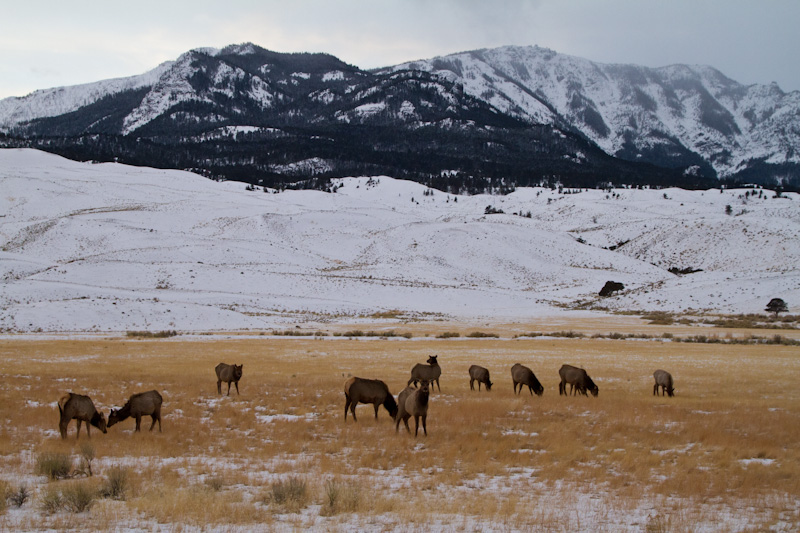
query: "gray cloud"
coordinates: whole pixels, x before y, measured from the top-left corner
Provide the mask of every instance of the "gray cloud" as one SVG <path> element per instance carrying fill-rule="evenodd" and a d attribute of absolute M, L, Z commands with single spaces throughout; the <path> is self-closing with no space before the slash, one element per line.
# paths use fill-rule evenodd
<path fill-rule="evenodd" d="M 159 2 L 147 0 L 127 5 L 89 0 L 78 3 L 58 2 L 21 2 L 5 6 L 0 31 L 0 97 L 23 94 L 41 88 L 87 82 L 141 73 L 190 49 L 205 46 L 217 47 L 249 41 L 270 49 L 287 52 L 327 52 L 365 69 L 461 51 L 505 45 L 538 45 L 599 62 L 632 63 L 653 67 L 676 63 L 709 64 L 735 80 L 748 84 L 777 81 L 784 90 L 800 90 L 800 75 L 795 56 L 800 47 L 800 34 L 794 27 L 800 18 L 800 3 L 795 0 L 771 0 L 759 3 L 741 0 L 603 0 L 503 0 L 491 2 L 472 0 L 311 0 L 278 1 L 232 0 L 225 2 L 203 0 Z"/>

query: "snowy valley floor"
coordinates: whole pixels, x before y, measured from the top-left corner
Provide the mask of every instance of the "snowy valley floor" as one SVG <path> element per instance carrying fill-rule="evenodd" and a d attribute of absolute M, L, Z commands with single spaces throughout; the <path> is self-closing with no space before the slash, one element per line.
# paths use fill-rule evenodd
<path fill-rule="evenodd" d="M 31 494 L 19 509 L 11 504 L 0 516 L 0 530 L 290 531 L 310 528 L 327 531 L 796 531 L 800 526 L 800 395 L 800 347 L 685 343 L 659 337 L 664 331 L 681 335 L 681 327 L 645 325 L 633 317 L 610 317 L 607 322 L 574 320 L 555 324 L 393 324 L 396 332 L 413 331 L 411 338 L 280 337 L 268 334 L 179 336 L 165 339 L 139 339 L 113 335 L 51 336 L 8 335 L 0 339 L 0 378 L 0 483 L 12 493 L 24 486 Z M 85 430 L 76 442 L 74 421 L 65 442 L 58 435 L 57 399 L 68 390 L 89 395 L 104 413 L 121 406 L 130 394 L 156 388 L 164 395 L 162 431 L 133 433 L 134 421 L 126 420 L 103 434 L 92 427 L 93 476 L 51 481 L 35 472 L 46 453 L 68 454 L 76 468 L 87 451 Z M 383 379 L 395 395 L 405 386 L 411 367 L 434 353 L 440 357 L 442 391 L 432 392 L 427 437 L 398 433 L 382 406 L 376 422 L 370 405 L 357 408 L 358 422 L 343 419 L 343 383 L 349 375 Z M 128 475 L 124 500 L 98 497 L 88 511 L 44 510 L 54 494 L 74 492 L 76 485 L 101 490 L 120 468 Z M 558 396 L 558 370 L 563 362 L 585 367 L 600 389 L 598 398 Z M 648 333 L 648 340 L 573 339 L 557 337 L 512 338 L 516 332 L 560 329 L 586 333 L 618 331 Z M 543 396 L 513 395 L 509 369 L 517 361 L 532 368 L 546 389 Z M 240 395 L 218 396 L 213 368 L 219 361 L 244 364 Z M 669 370 L 675 378 L 676 397 L 654 397 L 652 372 L 658 368 Z M 473 363 L 491 370 L 493 391 L 470 391 L 467 369 Z M 498 334 L 500 338 L 468 338 L 470 331 Z M 360 326 L 364 330 L 388 328 L 385 322 Z M 436 338 L 449 330 L 460 337 Z"/>

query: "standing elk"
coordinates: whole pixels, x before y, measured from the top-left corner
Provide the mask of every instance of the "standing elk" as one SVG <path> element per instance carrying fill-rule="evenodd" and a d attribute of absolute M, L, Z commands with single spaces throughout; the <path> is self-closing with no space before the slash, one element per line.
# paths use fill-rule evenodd
<path fill-rule="evenodd" d="M 528 385 L 531 396 L 534 392 L 537 396 L 542 396 L 544 388 L 536 377 L 532 370 L 525 366 L 518 363 L 512 366 L 511 373 L 515 394 L 521 393 L 522 387 Z M 519 393 L 517 390 L 517 386 L 519 386 Z"/>
<path fill-rule="evenodd" d="M 580 393 L 586 396 L 586 390 L 590 391 L 595 398 L 600 391 L 584 369 L 565 364 L 560 368 L 559 373 L 561 380 L 559 387 L 559 394 L 568 395 L 566 389 L 566 384 L 570 383 L 570 394 L 575 394 Z"/>
<path fill-rule="evenodd" d="M 82 422 L 86 422 L 87 437 L 91 439 L 90 432 L 90 424 L 99 429 L 104 433 L 107 433 L 105 416 L 96 409 L 90 397 L 70 392 L 61 397 L 58 403 L 60 417 L 59 428 L 62 440 L 67 438 L 67 429 L 69 422 L 73 419 L 77 419 L 77 427 L 76 438 L 79 438 L 81 425 Z"/>
<path fill-rule="evenodd" d="M 157 421 L 159 426 L 159 432 L 161 432 L 161 408 L 163 400 L 161 394 L 155 390 L 133 394 L 122 408 L 118 410 L 112 409 L 109 414 L 107 427 L 111 427 L 117 423 L 131 417 L 135 417 L 135 432 L 140 432 L 141 420 L 143 416 L 151 416 L 152 422 L 149 430 L 152 431 Z"/>
<path fill-rule="evenodd" d="M 469 367 L 470 383 L 470 389 L 474 391 L 474 382 L 477 381 L 479 390 L 480 391 L 482 383 L 485 384 L 487 391 L 490 391 L 493 384 L 490 380 L 489 370 L 483 367 L 476 365 L 472 365 Z"/>
<path fill-rule="evenodd" d="M 441 374 L 441 368 L 438 363 L 437 358 L 439 356 L 429 356 L 426 364 L 416 364 L 411 371 L 411 377 L 408 381 L 407 385 L 414 384 L 415 388 L 418 382 L 423 381 L 427 381 L 431 383 L 435 382 L 439 391 L 441 391 L 439 383 L 439 378 Z"/>
<path fill-rule="evenodd" d="M 660 369 L 655 371 L 653 375 L 655 380 L 653 391 L 654 396 L 658 394 L 660 386 L 662 395 L 665 393 L 670 397 L 674 396 L 673 378 L 670 373 Z"/>
<path fill-rule="evenodd" d="M 375 419 L 378 419 L 378 409 L 381 404 L 386 408 L 393 420 L 396 417 L 398 410 L 397 404 L 387 385 L 382 380 L 364 379 L 357 377 L 351 377 L 344 383 L 344 391 L 346 400 L 344 411 L 344 418 L 346 423 L 348 409 L 350 409 L 353 419 L 357 422 L 355 410 L 358 403 L 369 403 L 373 404 L 375 413 Z"/>
<path fill-rule="evenodd" d="M 231 381 L 235 384 L 237 395 L 239 394 L 238 382 L 242 376 L 243 370 L 243 365 L 231 365 L 224 363 L 220 363 L 214 368 L 217 376 L 217 382 L 218 394 L 221 394 L 221 382 L 227 382 L 228 388 L 227 395 L 230 396 Z"/>
<path fill-rule="evenodd" d="M 410 428 L 407 420 L 413 415 L 415 420 L 415 438 L 418 434 L 420 417 L 422 420 L 422 426 L 426 437 L 427 435 L 427 429 L 426 424 L 429 400 L 429 382 L 426 380 L 421 380 L 419 389 L 415 389 L 407 386 L 398 396 L 398 412 L 395 419 L 396 427 L 396 433 L 398 430 L 401 419 L 410 434 Z"/>

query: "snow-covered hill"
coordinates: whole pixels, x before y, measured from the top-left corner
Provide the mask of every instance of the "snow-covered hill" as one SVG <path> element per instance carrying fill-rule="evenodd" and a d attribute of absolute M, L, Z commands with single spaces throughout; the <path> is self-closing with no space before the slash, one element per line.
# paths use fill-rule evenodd
<path fill-rule="evenodd" d="M 315 191 L 249 192 L 241 182 L 214 182 L 190 173 L 108 164 L 78 163 L 33 150 L 0 150 L 0 331 L 232 330 L 280 327 L 290 324 L 354 318 L 395 309 L 408 316 L 443 316 L 461 319 L 523 320 L 530 317 L 587 312 L 564 309 L 581 302 L 591 302 L 608 279 L 624 283 L 626 291 L 596 303 L 614 309 L 761 312 L 771 297 L 782 297 L 796 311 L 800 296 L 800 195 L 773 198 L 771 191 L 704 191 L 624 189 L 567 194 L 548 189 L 520 189 L 508 196 L 454 196 L 388 177 L 340 179 L 336 194 Z M 672 267 L 704 270 L 680 277 L 667 270 Z M 487 205 L 505 213 L 485 215 Z"/>

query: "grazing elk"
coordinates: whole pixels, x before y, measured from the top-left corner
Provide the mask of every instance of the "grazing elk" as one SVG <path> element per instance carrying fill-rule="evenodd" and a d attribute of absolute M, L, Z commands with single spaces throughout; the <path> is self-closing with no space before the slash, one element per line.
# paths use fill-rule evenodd
<path fill-rule="evenodd" d="M 431 383 L 435 382 L 440 392 L 439 378 L 441 374 L 441 368 L 438 363 L 437 358 L 439 356 L 429 356 L 426 364 L 416 364 L 411 371 L 411 377 L 408 381 L 407 385 L 411 385 L 413 381 L 415 389 L 419 381 L 427 381 Z"/>
<path fill-rule="evenodd" d="M 561 380 L 559 387 L 559 394 L 568 395 L 566 389 L 566 384 L 570 383 L 570 394 L 580 393 L 586 396 L 586 390 L 590 391 L 595 398 L 600 391 L 584 369 L 565 364 L 560 368 L 559 373 Z"/>
<path fill-rule="evenodd" d="M 487 391 L 491 391 L 492 383 L 490 380 L 490 375 L 488 369 L 477 365 L 471 365 L 469 369 L 470 381 L 470 389 L 474 391 L 474 382 L 477 381 L 479 390 L 480 391 L 481 387 L 481 383 L 485 384 Z"/>
<path fill-rule="evenodd" d="M 243 365 L 231 365 L 224 363 L 220 363 L 214 368 L 217 376 L 217 383 L 218 393 L 221 394 L 221 382 L 227 382 L 228 388 L 227 395 L 230 395 L 231 382 L 235 383 L 237 394 L 239 394 L 238 382 L 242 376 L 243 370 Z"/>
<path fill-rule="evenodd" d="M 655 380 L 653 391 L 654 396 L 658 394 L 660 386 L 662 395 L 665 393 L 670 397 L 674 396 L 673 379 L 670 373 L 660 369 L 655 371 L 653 375 Z"/>
<path fill-rule="evenodd" d="M 420 380 L 420 389 L 415 389 L 407 386 L 398 396 L 398 411 L 395 419 L 396 427 L 396 433 L 399 429 L 400 420 L 402 420 L 410 434 L 410 428 L 407 420 L 413 415 L 415 420 L 415 438 L 418 434 L 419 424 L 419 419 L 422 418 L 422 426 L 426 437 L 427 431 L 426 424 L 429 400 L 429 381 L 425 380 Z"/>
<path fill-rule="evenodd" d="M 86 422 L 87 437 L 90 438 L 90 424 L 99 429 L 104 433 L 107 433 L 105 417 L 101 412 L 97 411 L 91 399 L 87 396 L 77 394 L 70 392 L 61 397 L 58 403 L 60 417 L 59 428 L 62 439 L 66 439 L 67 435 L 67 429 L 69 422 L 73 419 L 77 419 L 77 427 L 76 438 L 79 438 L 81 425 L 82 422 Z"/>
<path fill-rule="evenodd" d="M 109 414 L 107 427 L 111 427 L 117 423 L 131 417 L 135 417 L 135 433 L 140 431 L 141 420 L 143 416 L 151 416 L 152 420 L 150 431 L 152 431 L 157 421 L 159 426 L 159 432 L 161 432 L 161 414 L 162 396 L 156 389 L 151 391 L 133 394 L 122 408 L 118 410 L 112 409 Z"/>
<path fill-rule="evenodd" d="M 387 385 L 382 380 L 364 379 L 357 377 L 351 377 L 344 384 L 345 401 L 344 416 L 346 422 L 348 409 L 350 409 L 353 419 L 357 422 L 355 410 L 358 403 L 369 403 L 373 404 L 375 413 L 375 419 L 377 419 L 379 406 L 382 404 L 389 413 L 393 420 L 396 417 L 398 410 L 397 404 Z"/>
<path fill-rule="evenodd" d="M 531 396 L 534 392 L 537 396 L 543 395 L 543 387 L 532 371 L 527 367 L 517 363 L 512 366 L 511 373 L 515 394 L 521 393 L 522 387 L 527 384 Z M 516 390 L 519 384 L 519 392 Z"/>

